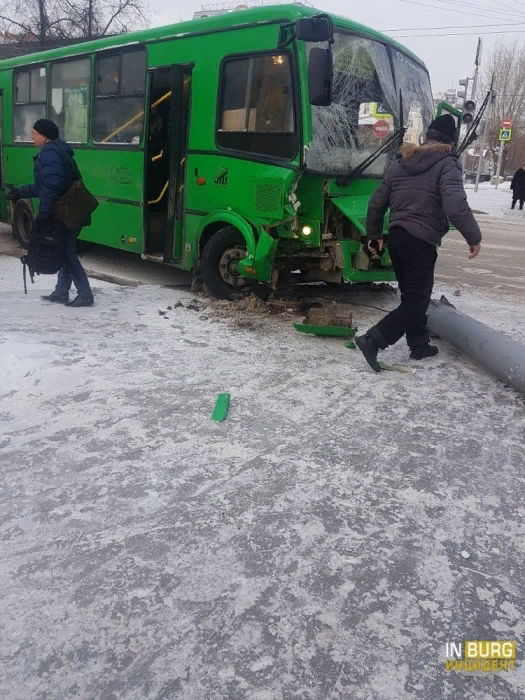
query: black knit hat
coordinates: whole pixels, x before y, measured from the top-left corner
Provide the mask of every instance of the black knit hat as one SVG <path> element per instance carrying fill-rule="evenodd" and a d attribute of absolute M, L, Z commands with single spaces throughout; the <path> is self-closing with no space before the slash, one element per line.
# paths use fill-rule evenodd
<path fill-rule="evenodd" d="M 51 140 L 56 140 L 59 136 L 59 131 L 57 125 L 53 121 L 46 119 L 39 119 L 33 124 L 33 129 L 43 136 Z"/>
<path fill-rule="evenodd" d="M 454 142 L 457 126 L 455 121 L 453 117 L 449 114 L 445 114 L 433 120 L 429 126 L 428 131 L 436 131 L 448 137 Z"/>

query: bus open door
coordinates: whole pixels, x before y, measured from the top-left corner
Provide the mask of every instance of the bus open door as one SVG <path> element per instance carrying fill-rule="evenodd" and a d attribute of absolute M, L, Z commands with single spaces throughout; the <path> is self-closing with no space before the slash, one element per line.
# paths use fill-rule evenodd
<path fill-rule="evenodd" d="M 189 112 L 191 88 L 191 67 L 187 65 L 173 65 L 155 69 L 150 72 L 149 89 L 148 137 L 145 152 L 144 198 L 145 202 L 145 256 L 168 263 L 180 262 L 182 255 L 183 224 Z"/>

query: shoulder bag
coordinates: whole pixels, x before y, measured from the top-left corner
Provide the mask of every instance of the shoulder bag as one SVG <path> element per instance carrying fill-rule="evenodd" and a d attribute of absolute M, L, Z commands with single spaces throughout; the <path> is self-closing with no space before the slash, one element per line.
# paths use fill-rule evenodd
<path fill-rule="evenodd" d="M 53 213 L 64 225 L 67 229 L 72 230 L 80 228 L 88 219 L 98 206 L 98 202 L 95 196 L 90 193 L 83 183 L 81 174 L 74 160 L 63 148 L 59 146 L 61 152 L 71 165 L 73 167 L 76 179 L 68 190 L 59 198 L 55 204 Z"/>

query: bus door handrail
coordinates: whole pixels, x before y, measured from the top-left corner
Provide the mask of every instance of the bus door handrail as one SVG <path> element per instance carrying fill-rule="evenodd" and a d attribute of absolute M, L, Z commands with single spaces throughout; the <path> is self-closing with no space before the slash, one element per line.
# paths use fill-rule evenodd
<path fill-rule="evenodd" d="M 131 119 L 122 125 L 117 129 L 102 140 L 101 143 L 106 143 L 113 137 L 121 131 L 128 126 L 132 124 L 138 119 L 144 115 L 144 109 L 138 113 Z M 162 102 L 172 96 L 172 92 L 171 90 L 166 93 L 154 103 L 151 105 L 150 109 L 152 109 Z"/>
<path fill-rule="evenodd" d="M 162 199 L 164 196 L 169 185 L 169 179 L 168 179 L 165 184 L 158 198 L 154 200 L 151 200 L 147 202 L 148 205 L 155 204 L 159 203 Z"/>

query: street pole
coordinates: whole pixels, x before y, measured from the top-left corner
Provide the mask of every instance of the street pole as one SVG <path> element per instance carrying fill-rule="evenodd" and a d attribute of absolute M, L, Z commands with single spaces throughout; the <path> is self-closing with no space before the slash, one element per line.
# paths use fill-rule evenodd
<path fill-rule="evenodd" d="M 499 183 L 500 173 L 502 161 L 503 152 L 504 148 L 504 142 L 500 140 L 500 144 L 498 160 L 496 175 L 496 182 L 495 187 L 497 190 Z"/>
<path fill-rule="evenodd" d="M 472 93 L 471 99 L 476 102 L 476 97 L 477 87 L 479 72 L 479 67 L 481 62 L 482 48 L 482 41 L 481 36 L 478 40 L 475 63 L 476 67 L 473 80 Z"/>
<path fill-rule="evenodd" d="M 465 178 L 466 173 L 467 155 L 466 149 L 461 157 L 461 166 L 463 178 Z M 465 90 L 465 95 L 463 99 L 463 109 L 468 99 L 468 87 L 470 79 L 467 76 Z M 463 131 L 463 125 L 460 130 L 460 142 L 464 136 L 461 135 L 461 131 Z M 466 130 L 468 132 L 468 125 Z M 474 96 L 472 99 L 475 100 Z"/>
<path fill-rule="evenodd" d="M 481 64 L 482 48 L 483 43 L 481 37 L 479 37 L 477 46 L 475 62 L 475 70 L 472 85 L 471 100 L 476 102 L 478 81 L 480 64 Z M 462 157 L 462 168 L 463 174 L 465 177 L 468 162 L 468 158 L 467 151 L 465 151 Z M 468 94 L 466 91 L 465 101 L 467 100 Z"/>
<path fill-rule="evenodd" d="M 474 191 L 477 192 L 479 187 L 479 183 L 481 171 L 481 167 L 484 148 L 486 143 L 489 123 L 492 111 L 493 94 L 492 89 L 492 82 L 490 92 L 489 102 L 487 106 L 484 126 L 483 133 L 480 146 L 480 151 L 478 164 Z"/>

